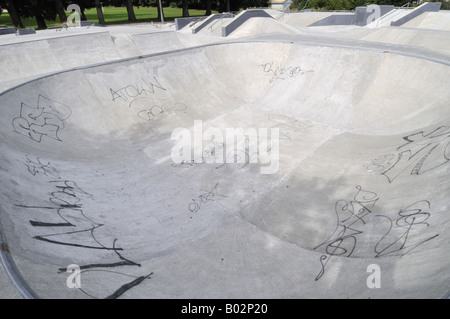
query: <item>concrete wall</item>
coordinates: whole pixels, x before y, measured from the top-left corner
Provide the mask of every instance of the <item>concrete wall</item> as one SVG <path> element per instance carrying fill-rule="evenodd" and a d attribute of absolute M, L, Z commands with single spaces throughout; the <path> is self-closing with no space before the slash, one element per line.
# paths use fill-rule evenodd
<path fill-rule="evenodd" d="M 202 18 L 186 17 L 188 18 L 176 18 L 175 21 L 176 31 L 180 30 L 190 23 L 198 20 Z"/>
<path fill-rule="evenodd" d="M 438 2 L 428 2 L 426 3 L 425 3 L 413 10 L 407 15 L 398 20 L 394 21 L 391 22 L 391 26 L 400 26 L 413 19 L 425 12 L 438 12 L 440 8 L 442 3 Z"/>
<path fill-rule="evenodd" d="M 265 17 L 273 19 L 268 13 L 263 10 L 247 10 L 237 16 L 236 17 L 231 23 L 226 26 L 222 28 L 222 36 L 225 37 L 232 33 L 234 31 L 245 22 L 251 18 L 256 17 Z"/>
<path fill-rule="evenodd" d="M 16 31 L 16 29 L 12 27 L 8 27 L 4 28 L 0 28 L 0 35 L 11 34 L 15 33 Z"/>
<path fill-rule="evenodd" d="M 191 30 L 194 35 L 206 27 L 212 22 L 223 18 L 233 18 L 234 16 L 233 14 L 229 13 L 224 13 L 220 14 L 215 14 L 210 16 L 197 27 Z"/>
<path fill-rule="evenodd" d="M 367 7 L 358 7 L 356 8 L 355 9 L 355 13 L 356 15 L 354 24 L 358 26 L 364 26 L 368 24 L 368 18 L 374 13 L 370 11 L 368 11 Z M 394 5 L 381 5 L 380 8 L 380 17 L 384 16 L 385 15 L 394 9 Z M 371 22 L 373 21 L 369 21 L 369 23 Z"/>
<path fill-rule="evenodd" d="M 311 26 L 319 26 L 338 25 L 353 25 L 355 21 L 356 15 L 354 14 L 335 14 L 330 16 L 316 22 L 310 25 Z"/>

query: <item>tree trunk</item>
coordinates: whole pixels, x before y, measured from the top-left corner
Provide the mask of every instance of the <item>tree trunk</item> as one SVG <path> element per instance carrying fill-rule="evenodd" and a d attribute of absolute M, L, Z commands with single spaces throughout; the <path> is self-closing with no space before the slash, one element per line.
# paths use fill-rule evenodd
<path fill-rule="evenodd" d="M 66 14 L 61 0 L 56 0 L 56 7 L 57 13 L 59 17 L 61 24 L 63 24 L 67 22 L 67 16 Z"/>
<path fill-rule="evenodd" d="M 35 17 L 38 25 L 38 29 L 40 30 L 47 29 L 47 26 L 43 17 L 42 14 L 37 14 Z"/>
<path fill-rule="evenodd" d="M 127 0 L 126 5 L 128 16 L 128 20 L 131 22 L 135 22 L 137 21 L 134 13 L 133 2 L 133 0 Z"/>
<path fill-rule="evenodd" d="M 182 0 L 182 17 L 189 17 L 189 13 L 188 0 Z"/>
<path fill-rule="evenodd" d="M 206 11 L 205 15 L 208 16 L 212 14 L 211 5 L 211 0 L 206 0 Z"/>
<path fill-rule="evenodd" d="M 226 0 L 226 12 L 230 12 L 231 11 L 230 6 L 230 0 Z"/>
<path fill-rule="evenodd" d="M 13 24 L 16 28 L 24 28 L 24 26 L 20 18 L 12 1 L 8 1 L 6 4 L 6 9 L 7 9 Z"/>
<path fill-rule="evenodd" d="M 85 9 L 84 7 L 80 7 L 80 17 L 81 21 L 87 21 L 87 18 L 85 14 Z"/>
<path fill-rule="evenodd" d="M 98 17 L 99 23 L 103 25 L 106 24 L 104 18 L 103 11 L 101 5 L 100 0 L 95 0 L 95 3 Z"/>

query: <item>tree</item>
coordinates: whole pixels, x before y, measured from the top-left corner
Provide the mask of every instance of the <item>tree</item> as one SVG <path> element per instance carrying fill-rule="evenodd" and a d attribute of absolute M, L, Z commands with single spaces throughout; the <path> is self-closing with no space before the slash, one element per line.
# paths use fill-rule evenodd
<path fill-rule="evenodd" d="M 20 16 L 24 18 L 35 17 L 36 21 L 38 25 L 38 29 L 48 29 L 46 24 L 45 19 L 52 20 L 56 19 L 57 12 L 55 2 L 51 1 L 41 0 L 21 0 L 17 2 L 24 2 L 20 7 L 16 7 Z"/>
<path fill-rule="evenodd" d="M 188 0 L 182 0 L 182 16 L 185 17 L 189 17 L 189 7 Z"/>
<path fill-rule="evenodd" d="M 206 11 L 205 15 L 208 16 L 212 14 L 211 5 L 211 0 L 206 0 L 205 7 L 206 7 Z"/>
<path fill-rule="evenodd" d="M 5 8 L 7 9 L 11 19 L 13 25 L 17 28 L 24 28 L 24 26 L 21 20 L 21 18 L 19 14 L 13 1 L 11 0 L 0 0 L 0 8 Z M 20 1 L 15 1 L 18 2 L 22 2 Z"/>
<path fill-rule="evenodd" d="M 133 0 L 126 0 L 125 4 L 126 6 L 128 16 L 128 20 L 131 22 L 136 22 L 137 20 L 134 11 L 133 4 Z"/>
<path fill-rule="evenodd" d="M 100 0 L 95 0 L 95 4 L 97 12 L 99 23 L 103 25 L 105 24 L 105 21 L 101 5 Z"/>
<path fill-rule="evenodd" d="M 87 20 L 87 18 L 85 14 L 85 10 L 88 9 L 95 7 L 95 1 L 91 0 L 72 0 L 67 4 L 72 3 L 79 5 L 80 9 L 80 14 L 82 22 Z"/>
<path fill-rule="evenodd" d="M 65 23 L 67 22 L 67 18 L 64 7 L 63 2 L 62 0 L 55 0 L 56 4 L 56 10 L 60 20 L 61 24 Z"/>
<path fill-rule="evenodd" d="M 42 14 L 36 11 L 35 16 L 39 31 L 40 30 L 48 29 L 44 18 Z"/>

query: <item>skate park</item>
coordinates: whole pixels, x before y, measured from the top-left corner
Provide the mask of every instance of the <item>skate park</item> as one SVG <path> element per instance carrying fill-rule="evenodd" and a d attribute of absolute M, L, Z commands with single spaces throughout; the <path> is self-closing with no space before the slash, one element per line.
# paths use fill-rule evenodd
<path fill-rule="evenodd" d="M 449 298 L 450 274 L 449 243 L 450 103 L 450 11 L 440 10 L 440 3 L 425 3 L 414 9 L 383 7 L 379 19 L 368 19 L 371 11 L 361 8 L 352 13 L 330 12 L 282 12 L 271 9 L 246 10 L 238 14 L 216 14 L 203 18 L 178 19 L 174 23 L 107 26 L 92 25 L 39 31 L 26 35 L 0 34 L 0 103 L 2 110 L 0 120 L 0 215 L 1 297 L 6 298 L 362 298 Z M 195 134 L 211 128 L 224 132 L 229 128 L 262 129 L 280 134 L 268 137 L 274 170 L 264 175 L 259 152 L 246 147 L 240 153 L 204 137 L 201 159 L 175 163 L 170 154 L 176 144 L 172 134 L 178 127 Z M 67 279 L 78 265 L 80 287 L 70 288 Z M 381 286 L 370 288 L 370 269 L 379 270 Z M 219 154 L 225 156 L 225 162 L 207 160 Z"/>

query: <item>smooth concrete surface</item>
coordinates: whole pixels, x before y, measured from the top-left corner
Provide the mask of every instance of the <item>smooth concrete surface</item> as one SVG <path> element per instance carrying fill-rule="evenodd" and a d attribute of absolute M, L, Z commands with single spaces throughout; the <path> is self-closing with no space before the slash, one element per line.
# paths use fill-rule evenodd
<path fill-rule="evenodd" d="M 2 265 L 0 268 L 0 280 L 1 286 L 0 295 L 0 299 L 20 299 L 24 298 L 22 296 L 8 276 L 3 267 Z"/>
<path fill-rule="evenodd" d="M 419 28 L 437 30 L 445 30 L 450 31 L 450 11 L 442 10 L 438 12 L 426 12 L 410 21 L 404 24 L 403 27 Z"/>
<path fill-rule="evenodd" d="M 39 32 L 26 42 L 0 37 L 1 55 L 16 50 L 28 61 L 24 48 L 34 46 L 40 61 L 29 73 L 11 54 L 4 63 L 8 79 L 0 96 L 0 231 L 8 252 L 23 279 L 33 293 L 44 298 L 448 298 L 450 282 L 449 225 L 450 92 L 446 84 L 450 74 L 450 55 L 433 42 L 427 47 L 412 46 L 393 35 L 389 43 L 381 41 L 395 28 L 388 28 L 374 41 L 365 41 L 359 28 L 296 28 L 276 19 L 266 19 L 279 24 L 260 33 L 261 21 L 251 19 L 227 41 L 215 33 L 190 34 L 190 30 L 173 31 L 173 26 L 105 27 L 101 32 L 83 29 L 57 32 Z M 274 156 L 278 140 L 279 168 L 272 174 L 260 174 L 265 164 L 249 162 L 261 153 L 237 154 L 247 161 L 233 164 L 235 157 L 226 150 L 228 163 L 174 163 L 170 155 L 176 142 L 170 138 L 174 129 L 185 128 L 194 135 L 200 131 L 194 121 L 202 120 L 202 133 L 209 128 L 279 129 L 279 139 L 269 141 Z M 0 298 L 18 298 L 10 281 L 0 272 Z M 203 149 L 204 158 L 212 160 L 224 145 L 217 143 Z M 96 54 L 83 51 L 81 44 L 95 38 L 100 45 Z M 74 287 L 72 271 L 80 266 L 80 288 Z M 374 288 L 373 270 L 379 269 L 380 287 Z M 74 45 L 78 50 L 65 50 L 56 44 Z M 154 50 L 150 43 L 162 43 Z"/>

